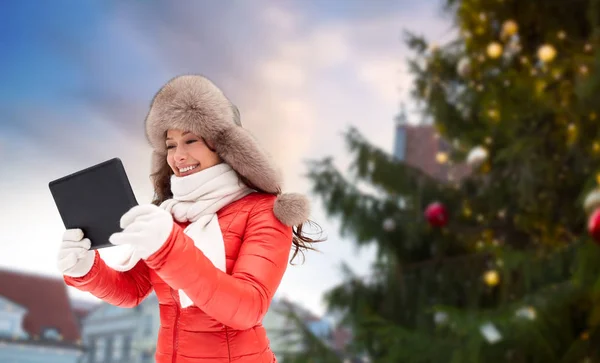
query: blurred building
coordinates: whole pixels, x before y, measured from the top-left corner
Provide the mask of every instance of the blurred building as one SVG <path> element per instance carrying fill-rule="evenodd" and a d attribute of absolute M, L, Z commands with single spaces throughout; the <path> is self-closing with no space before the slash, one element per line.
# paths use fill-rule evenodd
<path fill-rule="evenodd" d="M 152 292 L 139 306 L 132 308 L 123 308 L 104 303 L 100 304 L 82 319 L 82 336 L 84 345 L 88 348 L 88 353 L 79 363 L 153 363 L 160 322 L 158 301 L 156 295 Z"/>
<path fill-rule="evenodd" d="M 305 336 L 299 328 L 298 323 L 303 324 L 306 329 L 324 344 L 344 358 L 345 347 L 349 344 L 351 337 L 349 330 L 339 327 L 334 326 L 332 322 L 325 317 L 320 317 L 299 305 L 285 298 L 273 300 L 269 309 L 263 320 L 263 324 L 267 332 L 271 344 L 271 348 L 281 362 L 283 355 L 302 352 L 305 347 Z"/>
<path fill-rule="evenodd" d="M 87 316 L 91 312 L 100 306 L 100 302 L 98 301 L 87 300 L 79 299 L 75 299 L 71 298 L 71 304 L 72 310 L 77 320 L 79 326 L 80 332 L 83 327 L 83 321 Z"/>
<path fill-rule="evenodd" d="M 453 165 L 445 160 L 451 149 L 451 144 L 439 136 L 433 125 L 410 125 L 406 123 L 406 117 L 403 112 L 397 120 L 393 155 L 399 160 L 406 163 L 406 164 L 419 169 L 442 182 L 449 182 L 458 181 L 470 174 L 470 168 L 465 163 L 455 164 Z"/>
<path fill-rule="evenodd" d="M 66 287 L 62 279 L 43 276 L 7 270 L 0 270 L 0 362 L 21 363 L 77 363 L 84 353 L 84 348 L 81 344 L 79 326 L 71 307 Z"/>
<path fill-rule="evenodd" d="M 319 320 L 316 316 L 307 310 L 298 305 L 284 298 L 279 299 L 273 299 L 268 311 L 263 319 L 263 323 L 269 339 L 272 350 L 280 361 L 283 355 L 302 351 L 304 345 L 303 340 L 304 336 L 297 326 L 296 322 L 291 318 L 290 314 L 293 313 L 300 319 L 305 322 L 310 323 Z"/>
<path fill-rule="evenodd" d="M 101 303 L 82 319 L 82 341 L 88 352 L 78 363 L 147 363 L 154 362 L 154 356 L 160 321 L 158 300 L 153 293 L 138 306 L 134 308 L 119 308 L 106 303 Z M 341 351 L 348 342 L 350 337 L 347 331 L 336 329 L 325 319 L 317 316 L 301 306 L 286 299 L 274 299 L 263 321 L 272 349 L 278 358 L 287 353 L 301 351 L 304 347 L 303 336 L 295 323 L 290 317 L 289 313 L 293 311 L 313 334 L 336 351 Z"/>

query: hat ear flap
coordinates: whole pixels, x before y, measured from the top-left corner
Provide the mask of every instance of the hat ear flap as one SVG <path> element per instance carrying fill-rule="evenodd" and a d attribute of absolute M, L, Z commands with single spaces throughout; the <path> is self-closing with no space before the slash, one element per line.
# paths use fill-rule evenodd
<path fill-rule="evenodd" d="M 268 193 L 278 194 L 281 190 L 281 176 L 279 171 L 274 166 L 267 153 L 263 151 L 258 143 L 250 133 L 239 126 L 234 126 L 220 133 L 214 141 L 216 150 L 223 160 L 244 177 L 253 183 L 254 186 Z"/>

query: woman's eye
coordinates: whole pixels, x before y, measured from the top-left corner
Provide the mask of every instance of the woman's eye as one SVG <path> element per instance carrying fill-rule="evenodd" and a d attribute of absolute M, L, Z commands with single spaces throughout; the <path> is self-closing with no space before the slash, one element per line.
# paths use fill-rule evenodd
<path fill-rule="evenodd" d="M 191 140 L 186 141 L 186 144 L 191 144 L 198 141 L 198 140 L 193 139 Z"/>
<path fill-rule="evenodd" d="M 168 145 L 167 144 L 166 149 L 171 149 L 175 147 L 174 145 Z"/>

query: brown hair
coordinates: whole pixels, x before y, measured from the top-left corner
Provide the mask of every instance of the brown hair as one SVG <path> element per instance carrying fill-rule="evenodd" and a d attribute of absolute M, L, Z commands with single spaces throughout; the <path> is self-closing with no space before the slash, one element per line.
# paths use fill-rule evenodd
<path fill-rule="evenodd" d="M 155 194 L 152 203 L 156 205 L 159 205 L 166 200 L 172 198 L 172 195 L 170 183 L 171 176 L 174 174 L 166 159 L 161 164 L 161 166 L 159 170 L 151 175 Z M 325 241 L 325 239 L 312 239 L 306 236 L 302 228 L 307 224 L 319 227 L 315 222 L 309 220 L 303 224 L 292 227 L 293 233 L 293 244 L 295 247 L 294 253 L 290 260 L 291 263 L 299 252 L 301 253 L 304 260 L 304 251 L 307 250 L 317 251 L 311 244 Z M 269 193 L 262 190 L 253 185 L 248 179 L 236 172 L 243 183 L 250 188 L 258 192 L 267 194 L 278 195 L 275 193 Z M 216 151 L 205 141 L 205 144 L 214 152 Z"/>

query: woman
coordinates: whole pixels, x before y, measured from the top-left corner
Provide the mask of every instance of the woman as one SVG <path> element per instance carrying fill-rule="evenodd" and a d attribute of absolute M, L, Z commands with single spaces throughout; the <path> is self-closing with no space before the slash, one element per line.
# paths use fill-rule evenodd
<path fill-rule="evenodd" d="M 188 75 L 175 78 L 162 87 L 153 100 L 145 122 L 147 137 L 153 149 L 152 175 L 156 196 L 153 204 L 136 206 L 121 217 L 122 231 L 111 236 L 110 241 L 121 254 L 119 261 L 104 261 L 98 253 L 89 250 L 90 242 L 80 230 L 66 230 L 57 262 L 67 284 L 91 293 L 106 302 L 121 307 L 135 307 L 154 289 L 159 300 L 161 321 L 155 358 L 158 363 L 276 362 L 261 322 L 286 270 L 291 246 L 295 245 L 294 257 L 299 249 L 312 249 L 309 244 L 317 242 L 302 235 L 302 225 L 308 220 L 309 206 L 306 197 L 296 194 L 281 194 L 280 179 L 276 169 L 248 132 L 242 128 L 238 111 L 215 85 L 202 76 Z"/>

